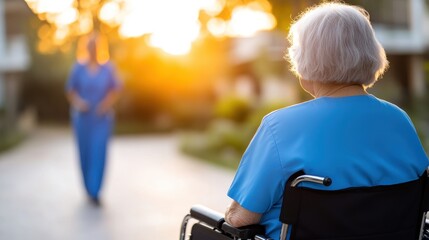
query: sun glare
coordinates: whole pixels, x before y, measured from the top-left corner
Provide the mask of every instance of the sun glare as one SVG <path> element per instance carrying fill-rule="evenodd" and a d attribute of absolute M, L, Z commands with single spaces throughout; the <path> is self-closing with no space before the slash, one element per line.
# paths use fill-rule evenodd
<path fill-rule="evenodd" d="M 69 25 L 76 21 L 77 20 L 79 15 L 78 11 L 74 8 L 69 8 L 64 11 L 56 15 L 52 21 L 58 26 L 64 26 Z"/>
<path fill-rule="evenodd" d="M 36 14 L 49 13 L 60 13 L 73 6 L 74 0 L 26 0 L 26 1 L 30 7 Z"/>
<path fill-rule="evenodd" d="M 121 20 L 120 17 L 121 10 L 119 4 L 116 2 L 112 1 L 106 3 L 100 8 L 99 15 L 100 20 L 112 27 L 119 25 Z"/>
<path fill-rule="evenodd" d="M 239 7 L 233 10 L 231 19 L 228 25 L 227 34 L 234 37 L 250 37 L 260 31 L 273 29 L 276 24 L 276 21 L 273 15 L 263 11 L 262 10 L 247 6 Z"/>
<path fill-rule="evenodd" d="M 142 1 L 132 1 L 126 2 L 125 7 L 126 14 L 119 30 L 120 35 L 125 38 L 135 37 L 139 37 L 147 34 L 151 34 L 149 43 L 151 46 L 160 48 L 166 52 L 175 55 L 181 55 L 189 52 L 192 44 L 198 37 L 200 33 L 200 24 L 198 19 L 200 8 L 195 5 L 196 1 L 190 0 L 183 1 L 169 0 L 165 0 L 153 1 L 146 0 Z"/>
<path fill-rule="evenodd" d="M 224 8 L 226 1 L 227 0 L 203 0 L 199 1 L 201 4 L 201 9 L 205 11 L 208 15 L 213 16 L 215 16 L 219 14 Z"/>
<path fill-rule="evenodd" d="M 213 37 L 250 37 L 260 31 L 269 30 L 275 27 L 276 21 L 271 12 L 271 6 L 267 0 L 254 0 L 247 4 L 236 6 L 231 11 L 231 19 L 224 19 L 217 16 L 227 7 L 226 0 L 104 0 L 98 11 L 94 12 L 93 7 L 98 7 L 99 0 L 88 0 L 84 1 L 72 0 L 25 0 L 33 12 L 37 14 L 40 19 L 48 22 L 55 33 L 51 34 L 53 44 L 60 44 L 72 36 L 79 36 L 91 32 L 94 26 L 93 20 L 95 12 L 101 22 L 113 29 L 117 29 L 120 37 L 125 38 L 134 38 L 147 35 L 151 46 L 161 49 L 167 53 L 175 55 L 181 55 L 189 53 L 193 44 L 201 35 L 201 30 L 206 29 Z M 201 13 L 205 13 L 206 21 L 201 23 Z M 204 29 L 201 24 L 206 24 Z M 45 43 L 49 40 L 45 37 Z"/>
<path fill-rule="evenodd" d="M 141 36 L 152 33 L 156 27 L 156 25 L 160 20 L 159 13 L 162 12 L 162 6 L 158 1 L 142 0 L 129 0 L 124 3 L 123 12 L 124 17 L 123 18 L 119 28 L 119 34 L 124 38 L 140 37 Z"/>
<path fill-rule="evenodd" d="M 77 27 L 77 33 L 78 35 L 82 35 L 87 34 L 91 32 L 93 28 L 92 14 L 89 12 L 81 12 L 79 15 L 79 19 Z"/>
<path fill-rule="evenodd" d="M 222 19 L 218 18 L 213 18 L 208 21 L 207 26 L 208 31 L 214 36 L 219 37 L 224 37 L 226 34 L 227 27 L 227 23 Z"/>

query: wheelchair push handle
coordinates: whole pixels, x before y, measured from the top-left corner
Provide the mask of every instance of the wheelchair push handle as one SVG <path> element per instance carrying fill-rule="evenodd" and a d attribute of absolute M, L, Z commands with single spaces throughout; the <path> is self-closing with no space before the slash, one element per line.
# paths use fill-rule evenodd
<path fill-rule="evenodd" d="M 323 177 L 308 175 L 301 175 L 292 181 L 291 186 L 292 187 L 296 187 L 299 183 L 304 182 L 311 182 L 319 184 L 326 186 L 330 186 L 332 183 L 332 179 L 328 177 Z"/>
<path fill-rule="evenodd" d="M 324 177 L 309 175 L 301 175 L 292 180 L 290 184 L 291 189 L 296 187 L 299 183 L 306 182 L 310 182 L 326 186 L 330 186 L 332 183 L 332 179 L 328 177 Z M 281 229 L 280 240 L 286 240 L 287 233 L 289 228 L 289 225 L 285 223 L 285 219 L 288 218 L 289 220 L 292 219 L 296 220 L 299 212 L 297 211 L 287 211 L 287 213 L 284 213 L 285 208 L 282 208 L 281 217 L 280 215 L 280 220 L 283 224 Z M 292 201 L 292 205 L 296 206 L 296 201 Z M 283 205 L 289 205 L 285 203 L 285 201 L 286 197 L 283 202 Z M 286 189 L 289 189 L 289 186 L 286 186 Z M 296 198 L 291 198 L 294 199 L 298 199 Z"/>

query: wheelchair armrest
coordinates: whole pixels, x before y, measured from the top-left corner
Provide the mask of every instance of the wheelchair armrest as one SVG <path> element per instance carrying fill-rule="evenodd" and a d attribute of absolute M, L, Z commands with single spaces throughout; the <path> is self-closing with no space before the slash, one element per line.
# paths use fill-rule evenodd
<path fill-rule="evenodd" d="M 207 207 L 200 205 L 196 205 L 191 208 L 190 213 L 191 217 L 198 220 L 203 222 L 212 227 L 214 227 L 218 229 L 221 229 L 222 225 L 225 221 L 224 219 L 224 215 Z"/>
<path fill-rule="evenodd" d="M 257 235 L 263 235 L 265 232 L 265 228 L 260 225 L 252 225 L 236 228 L 225 222 L 224 218 L 224 214 L 222 214 L 207 207 L 200 205 L 196 205 L 191 208 L 190 213 L 191 217 L 219 230 L 232 236 L 241 239 L 250 239 Z"/>
<path fill-rule="evenodd" d="M 239 239 L 252 239 L 257 235 L 264 235 L 265 233 L 265 228 L 261 225 L 256 224 L 252 225 L 245 226 L 237 228 L 232 226 L 225 222 L 222 225 L 221 230 Z"/>

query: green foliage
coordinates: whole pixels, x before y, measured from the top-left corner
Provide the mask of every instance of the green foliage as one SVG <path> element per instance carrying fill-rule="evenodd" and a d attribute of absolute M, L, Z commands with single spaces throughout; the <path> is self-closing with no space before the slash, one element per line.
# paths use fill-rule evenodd
<path fill-rule="evenodd" d="M 279 108 L 286 106 L 288 104 L 282 103 L 271 103 L 259 107 L 248 113 L 247 117 L 240 122 L 236 122 L 234 118 L 225 118 L 212 121 L 210 125 L 206 131 L 202 133 L 189 133 L 184 136 L 181 143 L 181 150 L 185 153 L 214 163 L 220 165 L 235 169 L 238 165 L 242 155 L 247 147 L 260 124 L 263 117 L 267 114 Z M 235 109 L 231 105 L 230 109 Z"/>
<path fill-rule="evenodd" d="M 249 102 L 244 99 L 235 96 L 231 96 L 223 99 L 219 101 L 215 107 L 215 116 L 221 118 L 228 119 L 236 122 L 240 122 L 246 119 L 251 110 L 251 106 Z"/>
<path fill-rule="evenodd" d="M 424 64 L 424 69 L 426 77 L 426 81 L 427 79 L 429 82 L 429 74 L 428 76 L 429 70 L 429 61 L 426 61 Z"/>
<path fill-rule="evenodd" d="M 429 111 L 427 107 L 429 104 L 429 95 L 425 93 L 425 95 L 419 98 L 414 98 L 412 106 L 405 109 L 410 116 L 414 124 L 417 131 L 422 144 L 428 154 L 429 152 Z M 426 91 L 429 91 L 429 61 L 424 62 L 424 72 L 426 83 Z"/>
<path fill-rule="evenodd" d="M 4 152 L 14 147 L 24 140 L 24 135 L 15 130 L 7 129 L 0 129 L 0 153 Z"/>

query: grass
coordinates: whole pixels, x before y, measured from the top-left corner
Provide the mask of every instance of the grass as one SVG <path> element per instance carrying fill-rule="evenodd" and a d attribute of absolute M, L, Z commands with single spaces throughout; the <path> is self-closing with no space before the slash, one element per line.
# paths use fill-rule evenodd
<path fill-rule="evenodd" d="M 24 140 L 25 138 L 24 134 L 20 133 L 16 131 L 8 131 L 0 136 L 0 153 L 6 152 L 16 146 Z"/>

